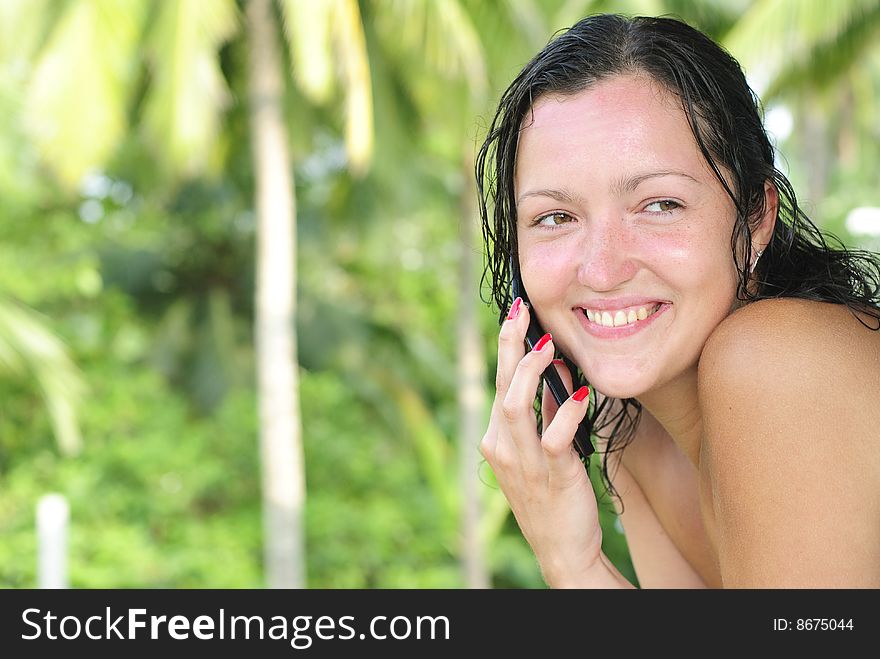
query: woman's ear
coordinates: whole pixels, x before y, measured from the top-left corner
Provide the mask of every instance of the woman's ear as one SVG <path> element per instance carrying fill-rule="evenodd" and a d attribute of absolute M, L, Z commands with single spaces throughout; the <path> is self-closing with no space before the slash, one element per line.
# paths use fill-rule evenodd
<path fill-rule="evenodd" d="M 764 211 L 751 232 L 752 236 L 752 244 L 753 250 L 765 250 L 772 237 L 778 212 L 779 204 L 779 196 L 778 191 L 774 183 L 768 179 L 764 185 Z"/>

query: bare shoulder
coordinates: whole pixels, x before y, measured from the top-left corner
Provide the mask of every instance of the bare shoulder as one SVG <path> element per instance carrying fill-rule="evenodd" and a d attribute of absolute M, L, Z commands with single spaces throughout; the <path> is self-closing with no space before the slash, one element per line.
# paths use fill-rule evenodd
<path fill-rule="evenodd" d="M 874 330 L 880 321 L 864 312 L 854 312 L 844 305 L 790 298 L 780 298 L 752 303 L 736 311 L 722 321 L 709 337 L 700 359 L 701 384 L 708 385 L 726 373 L 736 376 L 783 378 L 781 385 L 788 379 L 804 385 L 812 375 L 828 383 L 849 384 L 880 399 L 880 332 Z"/>
<path fill-rule="evenodd" d="M 754 586 L 880 586 L 880 502 L 876 496 L 880 483 L 880 332 L 865 327 L 846 306 L 805 300 L 762 300 L 742 308 L 721 322 L 706 343 L 699 364 L 699 392 L 703 421 L 701 463 L 711 487 L 711 508 L 717 533 L 719 560 L 725 585 Z M 860 317 L 870 327 L 877 327 L 877 321 L 866 314 Z"/>
<path fill-rule="evenodd" d="M 858 314 L 864 324 L 844 305 L 796 299 L 774 299 L 755 302 L 731 314 L 711 334 L 701 354 L 698 370 L 700 402 L 709 404 L 703 414 L 718 412 L 712 404 L 717 403 L 729 409 L 734 398 L 737 405 L 752 405 L 749 419 L 759 418 L 768 424 L 785 423 L 792 414 L 807 420 L 831 419 L 841 427 L 835 434 L 837 443 L 859 440 L 879 455 L 876 428 L 880 427 L 880 331 L 871 330 L 879 321 L 866 314 Z M 871 438 L 857 434 L 839 438 L 845 428 L 870 432 Z"/>

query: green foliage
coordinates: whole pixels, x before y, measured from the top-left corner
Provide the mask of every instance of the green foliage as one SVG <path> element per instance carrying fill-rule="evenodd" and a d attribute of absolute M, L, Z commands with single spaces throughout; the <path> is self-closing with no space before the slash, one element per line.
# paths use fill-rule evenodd
<path fill-rule="evenodd" d="M 456 560 L 443 545 L 444 536 L 442 503 L 433 496 L 420 471 L 414 450 L 403 433 L 392 432 L 379 416 L 354 395 L 355 389 L 335 374 L 328 372 L 321 374 L 308 374 L 303 381 L 302 400 L 308 485 L 307 517 L 310 584 L 317 587 L 369 588 L 374 587 L 452 587 L 460 584 Z"/>
<path fill-rule="evenodd" d="M 4 435 L 23 437 L 14 451 L 5 452 L 3 464 L 4 489 L 0 529 L 4 537 L 0 584 L 31 587 L 35 584 L 34 511 L 39 496 L 52 491 L 65 494 L 71 507 L 70 578 L 73 587 L 233 587 L 258 586 L 261 580 L 259 510 L 253 395 L 245 392 L 229 398 L 212 418 L 194 419 L 187 405 L 156 373 L 110 356 L 81 362 L 92 392 L 81 411 L 85 448 L 79 458 L 60 458 L 49 441 L 45 419 L 33 412 L 33 395 L 7 385 L 2 390 L 15 432 Z"/>
<path fill-rule="evenodd" d="M 41 495 L 54 490 L 67 496 L 71 506 L 70 574 L 73 587 L 257 587 L 261 586 L 260 509 L 254 397 L 246 390 L 229 396 L 213 416 L 199 419 L 155 373 L 106 360 L 96 360 L 85 369 L 95 394 L 84 407 L 83 422 L 88 448 L 76 460 L 62 459 L 52 448 L 45 419 L 26 420 L 36 403 L 27 392 L 8 386 L 1 391 L 12 414 L 4 416 L 4 435 L 32 435 L 17 446 L 5 446 L 3 466 L 4 495 L 0 498 L 0 530 L 5 538 L 0 551 L 0 585 L 31 588 L 35 582 L 34 506 Z M 460 584 L 456 559 L 444 548 L 441 507 L 424 483 L 411 446 L 388 430 L 335 373 L 303 374 L 302 389 L 309 496 L 306 507 L 310 586 L 315 587 L 453 587 Z"/>

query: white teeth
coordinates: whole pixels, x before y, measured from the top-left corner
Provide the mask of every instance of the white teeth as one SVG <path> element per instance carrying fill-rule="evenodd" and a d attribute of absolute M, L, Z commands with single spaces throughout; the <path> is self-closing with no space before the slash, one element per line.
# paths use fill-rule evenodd
<path fill-rule="evenodd" d="M 661 304 L 657 303 L 650 308 L 650 310 L 645 307 L 639 307 L 638 309 L 625 312 L 621 310 L 612 313 L 607 311 L 602 311 L 586 309 L 584 311 L 590 321 L 606 327 L 616 327 L 644 320 L 660 308 Z"/>

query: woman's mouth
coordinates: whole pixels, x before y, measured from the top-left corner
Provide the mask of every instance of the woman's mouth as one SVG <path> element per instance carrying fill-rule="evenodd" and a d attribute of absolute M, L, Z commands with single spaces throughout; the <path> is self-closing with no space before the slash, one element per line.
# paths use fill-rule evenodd
<path fill-rule="evenodd" d="M 607 327 L 617 327 L 635 323 L 644 320 L 658 310 L 662 303 L 658 302 L 652 305 L 635 307 L 613 311 L 606 311 L 583 309 L 582 310 L 591 322 Z"/>
<path fill-rule="evenodd" d="M 622 338 L 633 334 L 648 326 L 672 304 L 668 303 L 658 302 L 651 305 L 646 305 L 615 310 L 595 310 L 580 308 L 575 309 L 581 319 L 582 324 L 589 333 L 600 338 Z"/>

